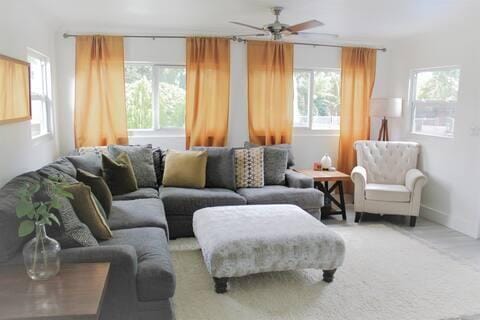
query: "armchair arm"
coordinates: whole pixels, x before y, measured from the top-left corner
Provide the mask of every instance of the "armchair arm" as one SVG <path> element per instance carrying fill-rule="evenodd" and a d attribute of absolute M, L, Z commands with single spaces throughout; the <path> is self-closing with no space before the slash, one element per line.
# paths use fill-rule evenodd
<path fill-rule="evenodd" d="M 357 166 L 352 170 L 351 175 L 352 180 L 355 185 L 360 184 L 364 187 L 366 186 L 367 180 L 367 174 L 366 169 L 360 166 Z"/>
<path fill-rule="evenodd" d="M 414 191 L 416 186 L 422 187 L 426 184 L 427 180 L 427 178 L 420 170 L 416 169 L 411 169 L 406 173 L 405 184 L 407 188 L 408 188 L 410 192 Z"/>
<path fill-rule="evenodd" d="M 132 319 L 136 317 L 135 314 L 137 306 L 137 291 L 136 286 L 137 264 L 137 257 L 135 249 L 129 245 L 113 245 L 109 246 L 86 247 L 65 249 L 60 251 L 60 255 L 62 263 L 80 263 L 111 262 L 108 283 L 106 288 L 102 310 L 101 319 Z"/>
<path fill-rule="evenodd" d="M 285 173 L 287 186 L 291 188 L 312 188 L 314 187 L 314 183 L 313 178 L 303 174 L 290 169 L 287 169 Z"/>

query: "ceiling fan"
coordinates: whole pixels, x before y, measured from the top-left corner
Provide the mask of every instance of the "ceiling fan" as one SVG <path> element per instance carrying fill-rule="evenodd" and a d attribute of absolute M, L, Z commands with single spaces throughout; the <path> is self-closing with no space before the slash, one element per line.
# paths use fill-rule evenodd
<path fill-rule="evenodd" d="M 299 36 L 308 38 L 323 37 L 337 38 L 339 35 L 327 33 L 322 33 L 302 32 L 305 30 L 323 26 L 324 24 L 317 20 L 309 20 L 298 24 L 292 25 L 284 24 L 279 21 L 279 16 L 283 9 L 283 7 L 273 7 L 271 10 L 275 17 L 275 22 L 267 24 L 262 27 L 258 27 L 243 23 L 234 21 L 230 21 L 230 23 L 261 31 L 262 33 L 242 35 L 234 36 L 234 39 L 240 37 L 263 37 L 270 36 L 272 40 L 281 40 L 286 37 L 295 36 Z"/>

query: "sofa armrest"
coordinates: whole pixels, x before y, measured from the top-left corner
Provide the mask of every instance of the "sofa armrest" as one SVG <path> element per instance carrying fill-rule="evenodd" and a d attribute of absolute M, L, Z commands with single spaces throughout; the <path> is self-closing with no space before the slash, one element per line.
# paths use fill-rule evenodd
<path fill-rule="evenodd" d="M 351 178 L 353 182 L 355 185 L 359 184 L 365 187 L 367 182 L 367 174 L 366 169 L 360 166 L 355 166 L 351 173 Z"/>
<path fill-rule="evenodd" d="M 415 190 L 416 186 L 422 187 L 426 184 L 427 180 L 427 178 L 420 170 L 416 169 L 409 169 L 411 170 L 407 171 L 405 180 L 405 184 L 409 191 L 412 192 Z"/>
<path fill-rule="evenodd" d="M 136 281 L 137 271 L 137 257 L 135 249 L 131 246 L 127 245 L 112 245 L 108 246 L 86 247 L 65 249 L 60 251 L 60 255 L 62 263 L 83 263 L 110 262 L 110 267 L 109 278 L 106 290 L 100 319 L 116 319 L 123 320 L 136 318 L 136 311 L 138 302 Z"/>
<path fill-rule="evenodd" d="M 313 178 L 303 174 L 290 169 L 287 169 L 285 173 L 286 177 L 286 183 L 288 187 L 293 188 L 312 188 L 314 187 L 314 183 Z"/>

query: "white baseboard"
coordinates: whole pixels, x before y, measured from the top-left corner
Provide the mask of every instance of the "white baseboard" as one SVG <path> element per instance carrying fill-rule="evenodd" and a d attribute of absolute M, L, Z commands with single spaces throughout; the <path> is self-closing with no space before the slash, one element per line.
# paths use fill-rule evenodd
<path fill-rule="evenodd" d="M 440 224 L 465 234 L 476 239 L 480 238 L 479 237 L 477 225 L 471 221 L 470 221 L 456 217 L 452 217 L 451 215 L 433 208 L 427 206 L 422 204 L 420 210 L 420 216 L 426 219 Z"/>

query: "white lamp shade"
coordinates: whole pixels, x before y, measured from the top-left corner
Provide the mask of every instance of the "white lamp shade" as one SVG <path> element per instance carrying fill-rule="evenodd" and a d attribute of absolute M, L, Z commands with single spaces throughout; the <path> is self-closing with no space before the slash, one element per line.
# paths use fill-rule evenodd
<path fill-rule="evenodd" d="M 402 113 L 402 98 L 375 98 L 371 100 L 370 111 L 370 116 L 375 117 L 380 117 L 397 118 L 401 117 Z"/>

